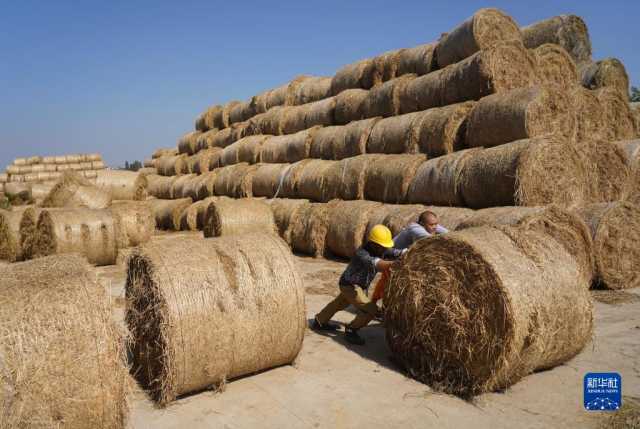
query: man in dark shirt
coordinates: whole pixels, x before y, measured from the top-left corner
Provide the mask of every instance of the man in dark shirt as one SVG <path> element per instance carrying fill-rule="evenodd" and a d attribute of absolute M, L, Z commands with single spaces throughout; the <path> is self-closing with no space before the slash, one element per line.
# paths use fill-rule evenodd
<path fill-rule="evenodd" d="M 401 256 L 402 251 L 393 248 L 393 242 L 390 230 L 382 225 L 376 225 L 370 231 L 367 242 L 357 250 L 339 280 L 340 294 L 319 313 L 315 317 L 312 327 L 318 330 L 336 330 L 338 327 L 328 322 L 336 312 L 346 309 L 349 305 L 353 305 L 357 310 L 357 315 L 351 323 L 346 326 L 345 335 L 346 340 L 353 344 L 364 345 L 364 339 L 358 335 L 358 330 L 368 324 L 377 315 L 377 305 L 368 298 L 367 291 L 377 272 L 388 270 L 395 262 L 391 260 Z"/>

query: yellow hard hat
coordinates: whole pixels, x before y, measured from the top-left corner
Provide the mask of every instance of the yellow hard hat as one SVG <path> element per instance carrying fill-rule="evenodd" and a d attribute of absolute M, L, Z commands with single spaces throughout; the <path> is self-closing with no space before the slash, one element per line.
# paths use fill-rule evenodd
<path fill-rule="evenodd" d="M 378 224 L 373 227 L 370 231 L 368 236 L 368 240 L 378 244 L 386 248 L 390 248 L 394 246 L 391 231 L 386 226 Z"/>

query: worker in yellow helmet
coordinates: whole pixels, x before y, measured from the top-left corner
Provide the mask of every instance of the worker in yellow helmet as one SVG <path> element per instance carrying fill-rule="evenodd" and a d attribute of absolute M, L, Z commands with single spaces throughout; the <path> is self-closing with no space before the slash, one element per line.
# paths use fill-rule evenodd
<path fill-rule="evenodd" d="M 318 330 L 335 331 L 338 327 L 328 321 L 338 312 L 345 309 L 352 304 L 357 310 L 357 316 L 345 329 L 345 337 L 348 342 L 362 346 L 366 341 L 357 333 L 359 329 L 367 325 L 377 315 L 377 305 L 368 298 L 367 291 L 377 272 L 381 272 L 389 270 L 398 258 L 402 255 L 403 251 L 393 248 L 394 245 L 391 232 L 388 228 L 382 225 L 375 225 L 369 233 L 366 243 L 356 251 L 349 264 L 341 276 L 339 282 L 340 294 L 319 313 L 315 317 L 311 328 Z"/>

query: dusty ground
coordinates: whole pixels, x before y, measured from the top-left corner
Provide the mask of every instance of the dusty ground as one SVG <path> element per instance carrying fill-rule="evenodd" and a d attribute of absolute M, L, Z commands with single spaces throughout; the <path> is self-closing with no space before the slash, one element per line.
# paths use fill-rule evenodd
<path fill-rule="evenodd" d="M 623 427 L 640 427 L 640 288 L 621 292 L 595 291 L 595 334 L 592 342 L 579 356 L 559 367 L 531 375 L 504 392 L 483 395 L 468 403 L 456 397 L 432 392 L 428 386 L 408 378 L 393 364 L 384 339 L 384 329 L 378 322 L 362 331 L 368 345 L 359 347 L 346 344 L 340 335 L 323 335 L 307 330 L 303 349 L 295 364 L 229 382 L 223 393 L 203 392 L 182 398 L 165 409 L 157 409 L 141 391 L 135 392 L 131 405 L 130 427 L 135 428 L 305 428 L 416 428 L 439 427 L 509 428 L 558 427 L 570 428 Z M 582 406 L 582 384 L 584 373 L 615 371 L 621 374 L 627 406 L 617 415 L 584 412 Z M 298 265 L 303 273 L 307 295 L 307 314 L 309 319 L 326 304 L 337 291 L 336 282 L 345 264 L 341 262 L 297 257 Z M 122 321 L 124 305 L 123 292 L 125 274 L 123 266 L 98 268 L 98 276 L 112 294 L 117 317 Z M 348 322 L 354 315 L 343 311 L 335 317 L 339 322 Z"/>

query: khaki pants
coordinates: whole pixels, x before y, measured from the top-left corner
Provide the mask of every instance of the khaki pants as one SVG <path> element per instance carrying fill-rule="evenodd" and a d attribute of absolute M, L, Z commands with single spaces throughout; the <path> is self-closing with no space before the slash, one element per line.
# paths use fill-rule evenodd
<path fill-rule="evenodd" d="M 365 326 L 376 316 L 377 310 L 376 304 L 369 299 L 365 291 L 360 286 L 340 286 L 340 294 L 324 308 L 321 312 L 316 315 L 317 319 L 321 324 L 325 324 L 339 311 L 346 309 L 349 305 L 353 305 L 357 309 L 358 313 L 354 320 L 346 327 L 356 330 Z"/>

